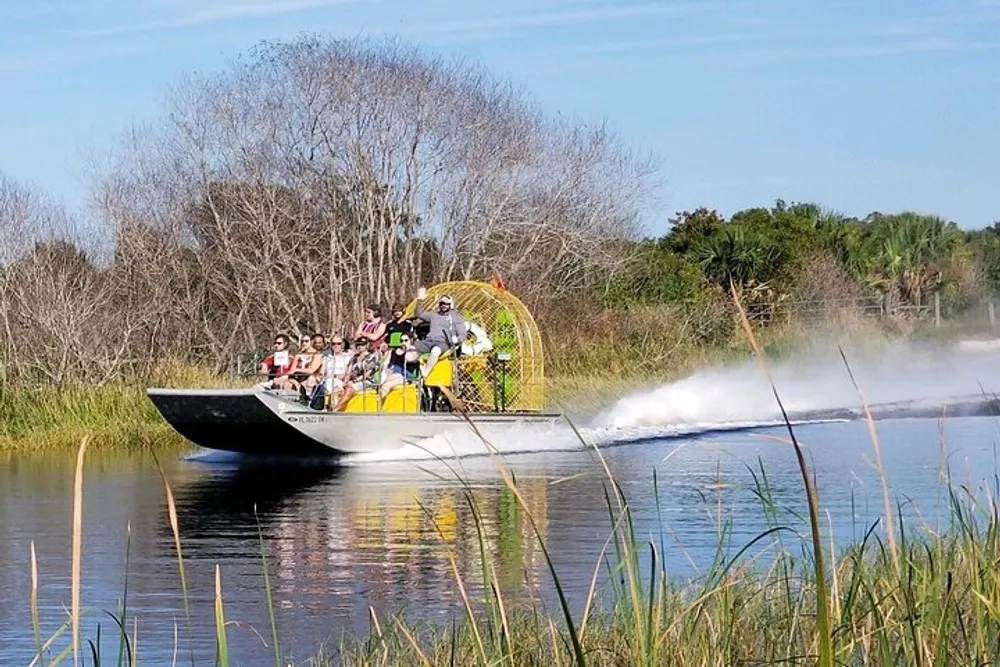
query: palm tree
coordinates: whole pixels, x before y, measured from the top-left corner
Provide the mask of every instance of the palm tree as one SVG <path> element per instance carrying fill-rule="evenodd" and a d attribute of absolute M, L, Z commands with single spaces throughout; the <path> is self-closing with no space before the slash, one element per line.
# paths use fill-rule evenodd
<path fill-rule="evenodd" d="M 774 277 L 781 263 L 781 252 L 767 239 L 756 232 L 728 225 L 706 240 L 699 249 L 698 257 L 706 279 L 727 289 L 732 286 L 741 292 L 750 285 L 762 285 Z"/>
<path fill-rule="evenodd" d="M 921 304 L 926 293 L 936 290 L 943 282 L 945 275 L 957 258 L 957 251 L 961 248 L 963 239 L 961 231 L 953 224 L 938 217 L 907 212 L 894 215 L 876 216 L 872 219 L 866 246 L 869 269 L 868 274 L 870 283 L 884 291 L 890 291 L 915 304 Z"/>

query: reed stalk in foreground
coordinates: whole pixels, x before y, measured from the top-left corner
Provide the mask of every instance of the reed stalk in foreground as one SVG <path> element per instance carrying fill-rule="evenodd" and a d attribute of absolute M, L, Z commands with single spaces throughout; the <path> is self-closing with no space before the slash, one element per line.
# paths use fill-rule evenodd
<path fill-rule="evenodd" d="M 128 658 L 128 664 L 133 664 L 133 650 L 130 644 L 127 631 L 128 595 L 128 587 L 131 546 L 131 520 L 126 525 L 126 537 L 123 586 L 122 601 L 117 621 L 120 634 L 116 665 L 121 667 L 123 663 L 123 658 Z"/>
<path fill-rule="evenodd" d="M 809 510 L 809 519 L 815 567 L 816 603 L 820 667 L 833 667 L 834 662 L 831 641 L 831 631 L 829 615 L 830 604 L 826 583 L 826 571 L 824 563 L 822 538 L 819 517 L 819 500 L 810 476 L 803 450 L 796 437 L 794 431 L 771 374 L 767 359 L 754 333 L 735 285 L 730 284 L 730 291 L 739 313 L 740 321 L 763 371 L 767 378 L 787 429 L 794 449 L 801 474 Z"/>
<path fill-rule="evenodd" d="M 43 652 L 40 629 L 39 613 L 38 608 L 38 571 L 34 539 L 30 544 L 30 570 L 31 578 L 30 609 L 32 624 L 33 637 L 35 643 L 36 653 L 33 660 L 41 660 Z"/>
<path fill-rule="evenodd" d="M 265 596 L 267 604 L 270 627 L 271 631 L 275 662 L 275 667 L 282 667 L 280 643 L 275 612 L 274 607 L 267 555 L 267 549 L 264 540 L 263 532 L 257 512 L 257 507 L 254 503 L 254 517 L 257 525 L 257 529 L 262 562 L 263 581 L 265 588 Z"/>
<path fill-rule="evenodd" d="M 867 400 L 854 375 L 853 371 L 842 347 L 838 347 L 842 359 L 849 377 L 858 395 L 862 405 L 869 434 L 876 457 L 876 470 L 879 476 L 883 494 L 883 519 L 885 523 L 885 533 L 894 564 L 899 568 L 900 566 L 888 480 L 884 467 L 880 442 L 874 420 Z"/>
<path fill-rule="evenodd" d="M 71 549 L 71 603 L 72 641 L 74 665 L 78 666 L 80 662 L 80 591 L 82 544 L 83 484 L 83 471 L 84 459 L 89 440 L 85 438 L 81 443 L 78 451 L 73 490 L 72 544 Z"/>
<path fill-rule="evenodd" d="M 574 662 L 579 667 L 585 667 L 586 659 L 566 593 L 558 575 L 552 558 L 536 519 L 516 484 L 510 471 L 500 457 L 497 449 L 487 440 L 467 414 L 463 414 L 468 425 L 483 444 L 492 461 L 496 464 L 504 484 L 517 501 L 519 509 L 527 519 L 552 579 L 558 599 L 563 621 L 566 625 Z M 483 659 L 484 664 L 488 662 L 484 654 Z M 465 595 L 463 586 L 463 600 Z"/>
<path fill-rule="evenodd" d="M 229 663 L 229 655 L 222 592 L 221 575 L 220 566 L 217 564 L 215 568 L 215 596 L 214 603 L 216 630 L 217 652 L 217 664 L 223 667 L 228 667 Z"/>
<path fill-rule="evenodd" d="M 173 492 L 165 473 L 157 458 L 152 455 L 164 486 L 168 511 L 168 515 L 173 537 L 184 609 L 188 636 L 190 639 L 191 631 L 191 616 L 187 584 L 178 518 Z M 190 663 L 194 667 L 194 647 L 189 645 Z"/>

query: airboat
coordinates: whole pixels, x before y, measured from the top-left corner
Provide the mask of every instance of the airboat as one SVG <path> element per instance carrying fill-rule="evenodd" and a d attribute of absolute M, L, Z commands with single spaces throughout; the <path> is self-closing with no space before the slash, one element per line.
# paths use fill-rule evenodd
<path fill-rule="evenodd" d="M 146 392 L 166 421 L 185 438 L 205 448 L 268 456 L 336 456 L 392 450 L 431 437 L 476 432 L 486 438 L 497 433 L 497 427 L 555 425 L 563 420 L 560 413 L 545 410 L 544 357 L 540 334 L 531 313 L 518 298 L 501 285 L 468 281 L 440 283 L 428 289 L 426 303 L 435 303 L 443 294 L 452 296 L 464 320 L 471 325 L 469 339 L 440 358 L 425 379 L 395 387 L 380 402 L 376 388 L 354 394 L 342 411 L 317 410 L 301 402 L 295 393 L 258 387 L 237 389 L 184 389 L 150 388 Z M 418 302 L 410 302 L 405 315 L 412 317 Z"/>

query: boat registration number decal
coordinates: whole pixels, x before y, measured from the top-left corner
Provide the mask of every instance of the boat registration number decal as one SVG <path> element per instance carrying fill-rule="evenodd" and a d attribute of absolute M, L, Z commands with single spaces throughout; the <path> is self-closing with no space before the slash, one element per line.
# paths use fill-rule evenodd
<path fill-rule="evenodd" d="M 287 421 L 291 423 L 311 424 L 322 423 L 324 420 L 324 418 L 320 416 L 310 416 L 288 416 Z"/>

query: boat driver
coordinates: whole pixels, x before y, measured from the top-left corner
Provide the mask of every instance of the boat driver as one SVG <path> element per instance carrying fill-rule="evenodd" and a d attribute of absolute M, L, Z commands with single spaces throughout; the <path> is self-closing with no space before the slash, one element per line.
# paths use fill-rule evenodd
<path fill-rule="evenodd" d="M 426 288 L 420 287 L 417 294 L 417 305 L 415 313 L 417 317 L 429 324 L 429 331 L 427 335 L 423 340 L 417 341 L 416 348 L 420 353 L 429 353 L 428 359 L 422 369 L 422 374 L 424 378 L 428 377 L 436 362 L 445 351 L 459 347 L 468 335 L 468 329 L 460 313 L 454 309 L 454 301 L 451 296 L 443 295 L 438 298 L 436 311 L 429 311 L 424 308 L 424 300 L 428 297 Z"/>

